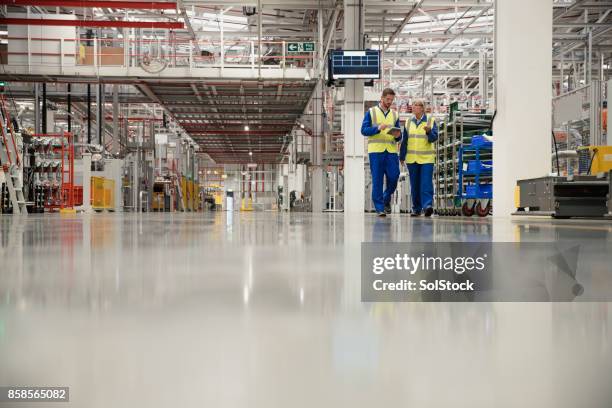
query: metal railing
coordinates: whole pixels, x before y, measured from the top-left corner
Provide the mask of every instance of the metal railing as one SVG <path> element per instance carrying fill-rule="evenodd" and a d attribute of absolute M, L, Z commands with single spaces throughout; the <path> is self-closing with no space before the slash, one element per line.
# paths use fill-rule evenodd
<path fill-rule="evenodd" d="M 17 66 L 30 68 L 34 66 L 46 66 L 60 68 L 72 68 L 81 66 L 106 67 L 143 67 L 156 65 L 162 70 L 166 68 L 249 68 L 253 70 L 264 69 L 313 68 L 317 53 L 288 53 L 286 41 L 261 41 L 261 50 L 258 50 L 259 42 L 250 40 L 202 40 L 196 41 L 179 38 L 153 39 L 131 38 L 46 38 L 9 36 L 7 51 L 0 53 L 6 66 Z"/>

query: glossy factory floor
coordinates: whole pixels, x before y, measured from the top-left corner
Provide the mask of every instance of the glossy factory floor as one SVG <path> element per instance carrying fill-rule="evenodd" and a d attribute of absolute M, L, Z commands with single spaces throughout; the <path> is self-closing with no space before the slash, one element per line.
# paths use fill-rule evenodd
<path fill-rule="evenodd" d="M 70 386 L 70 407 L 331 407 L 608 408 L 612 406 L 612 308 L 606 303 L 362 303 L 360 299 L 360 242 L 365 241 L 536 241 L 579 240 L 585 243 L 606 241 L 612 249 L 612 222 L 450 218 L 418 219 L 396 215 L 382 220 L 371 215 L 246 213 L 218 213 L 194 214 L 99 214 L 62 217 L 58 215 L 0 216 L 0 385 Z"/>

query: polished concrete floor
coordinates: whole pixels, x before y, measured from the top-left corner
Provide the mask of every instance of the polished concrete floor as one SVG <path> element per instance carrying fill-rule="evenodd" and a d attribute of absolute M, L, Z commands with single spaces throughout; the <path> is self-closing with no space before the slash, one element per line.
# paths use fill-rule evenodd
<path fill-rule="evenodd" d="M 612 222 L 450 218 L 418 219 L 396 215 L 381 220 L 372 215 L 245 213 L 209 213 L 201 214 L 130 214 L 0 216 L 0 385 L 70 386 L 71 407 L 337 407 L 612 408 L 612 311 L 609 303 L 361 303 L 360 298 L 360 242 L 365 241 L 558 241 L 605 242 L 612 251 Z"/>

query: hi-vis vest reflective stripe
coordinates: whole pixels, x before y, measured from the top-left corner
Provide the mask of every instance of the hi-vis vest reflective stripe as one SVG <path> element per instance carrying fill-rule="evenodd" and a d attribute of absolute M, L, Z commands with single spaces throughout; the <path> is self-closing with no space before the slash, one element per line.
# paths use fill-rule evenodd
<path fill-rule="evenodd" d="M 435 163 L 435 143 L 429 143 L 425 129 L 425 125 L 433 129 L 434 120 L 432 116 L 428 116 L 427 122 L 423 121 L 417 126 L 413 120 L 413 118 L 409 118 L 406 122 L 406 129 L 408 130 L 407 151 L 405 159 L 405 163 L 416 163 L 420 164 Z"/>
<path fill-rule="evenodd" d="M 380 153 L 386 151 L 393 153 L 398 153 L 397 142 L 394 136 L 388 133 L 388 128 L 376 134 L 368 137 L 368 153 Z M 370 118 L 371 116 L 372 126 L 378 126 L 385 123 L 389 128 L 394 127 L 399 117 L 397 111 L 392 110 L 385 116 L 381 109 L 377 106 L 369 108 Z"/>

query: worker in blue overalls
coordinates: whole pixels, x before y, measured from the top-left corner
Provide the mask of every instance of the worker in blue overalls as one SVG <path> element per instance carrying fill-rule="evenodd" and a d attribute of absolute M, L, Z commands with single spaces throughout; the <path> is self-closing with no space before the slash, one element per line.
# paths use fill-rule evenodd
<path fill-rule="evenodd" d="M 405 162 L 408 168 L 411 188 L 412 208 L 411 216 L 419 216 L 423 212 L 426 217 L 430 217 L 433 213 L 433 173 L 435 158 L 435 143 L 438 138 L 438 127 L 432 115 L 425 115 L 425 103 L 421 100 L 416 100 L 412 106 L 413 116 L 406 121 L 399 157 L 402 164 Z"/>
<path fill-rule="evenodd" d="M 362 135 L 368 137 L 368 153 L 372 178 L 372 199 L 377 215 L 383 217 L 391 213 L 391 198 L 396 189 L 400 171 L 399 166 L 398 145 L 402 137 L 400 129 L 399 113 L 391 108 L 396 94 L 390 87 L 383 90 L 380 103 L 366 111 L 361 130 Z M 386 189 L 382 192 L 385 179 L 386 177 Z"/>

